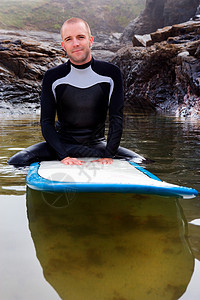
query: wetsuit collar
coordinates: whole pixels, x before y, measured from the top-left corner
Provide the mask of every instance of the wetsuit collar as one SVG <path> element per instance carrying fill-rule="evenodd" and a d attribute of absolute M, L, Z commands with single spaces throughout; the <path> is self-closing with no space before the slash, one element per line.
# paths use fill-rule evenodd
<path fill-rule="evenodd" d="M 69 60 L 69 64 L 70 64 L 74 67 L 78 69 L 85 69 L 89 67 L 92 63 L 94 59 L 92 58 L 90 62 L 89 60 L 89 62 L 82 65 L 78 65 L 74 64 Z"/>

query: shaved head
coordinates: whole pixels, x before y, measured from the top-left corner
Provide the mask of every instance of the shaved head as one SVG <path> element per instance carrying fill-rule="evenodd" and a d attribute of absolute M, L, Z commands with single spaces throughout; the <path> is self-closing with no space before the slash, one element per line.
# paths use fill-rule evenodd
<path fill-rule="evenodd" d="M 89 26 L 87 22 L 80 18 L 71 18 L 67 20 L 66 20 L 63 24 L 61 28 L 61 31 L 60 31 L 62 39 L 63 39 L 63 31 L 66 25 L 67 26 L 69 24 L 83 23 L 85 26 L 88 33 L 89 39 L 91 36 L 91 31 Z"/>
<path fill-rule="evenodd" d="M 91 35 L 90 29 L 87 23 L 83 20 L 79 18 L 72 18 L 66 21 L 65 21 L 61 29 L 62 42 L 61 43 L 63 49 L 64 49 L 68 56 L 71 62 L 77 65 L 80 65 L 89 62 L 91 59 L 91 49 L 93 42 L 93 38 Z"/>

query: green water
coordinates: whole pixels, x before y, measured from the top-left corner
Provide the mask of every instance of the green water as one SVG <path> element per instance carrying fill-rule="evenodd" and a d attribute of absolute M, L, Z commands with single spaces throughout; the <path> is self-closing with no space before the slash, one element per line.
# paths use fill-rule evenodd
<path fill-rule="evenodd" d="M 163 197 L 128 194 L 51 194 L 38 192 L 26 188 L 25 181 L 27 169 L 15 169 L 7 164 L 7 159 L 19 149 L 26 147 L 41 140 L 38 116 L 29 116 L 15 117 L 2 115 L 1 122 L 0 175 L 1 179 L 0 206 L 0 275 L 0 299 L 5 300 L 23 299 L 38 300 L 50 299 L 83 300 L 144 300 L 199 299 L 200 289 L 197 279 L 200 273 L 200 227 L 189 223 L 192 219 L 200 219 L 200 197 L 191 200 Z M 200 166 L 199 162 L 200 128 L 198 122 L 191 122 L 165 116 L 143 115 L 125 115 L 125 128 L 121 144 L 156 162 L 145 167 L 150 171 L 165 181 L 195 188 L 200 192 Z"/>

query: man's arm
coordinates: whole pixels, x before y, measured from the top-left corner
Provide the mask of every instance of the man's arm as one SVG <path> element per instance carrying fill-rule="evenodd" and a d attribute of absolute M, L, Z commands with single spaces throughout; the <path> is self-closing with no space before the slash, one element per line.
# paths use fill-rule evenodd
<path fill-rule="evenodd" d="M 105 157 L 110 158 L 114 157 L 120 144 L 121 136 L 122 136 L 123 124 L 123 112 L 124 100 L 123 83 L 121 73 L 118 67 L 113 66 L 114 68 L 113 76 L 114 86 L 113 92 L 110 100 L 109 111 L 109 128 L 107 140 L 107 144 L 105 152 Z"/>
<path fill-rule="evenodd" d="M 74 164 L 78 165 L 82 165 L 84 162 L 81 161 L 76 158 L 72 158 L 68 156 L 67 155 L 65 148 L 60 139 L 55 127 L 56 107 L 56 102 L 53 94 L 52 89 L 51 83 L 52 81 L 49 75 L 49 72 L 47 71 L 44 77 L 42 86 L 41 101 L 41 125 L 42 133 L 45 139 L 50 146 L 54 149 L 57 154 L 58 160 L 59 158 L 63 164 L 70 165 Z"/>
<path fill-rule="evenodd" d="M 67 156 L 64 145 L 62 143 L 57 132 L 55 127 L 56 105 L 55 99 L 52 90 L 52 83 L 51 74 L 48 70 L 44 77 L 42 86 L 41 101 L 41 127 L 43 136 L 49 145 L 54 149 L 57 154 L 57 157 L 61 160 Z"/>

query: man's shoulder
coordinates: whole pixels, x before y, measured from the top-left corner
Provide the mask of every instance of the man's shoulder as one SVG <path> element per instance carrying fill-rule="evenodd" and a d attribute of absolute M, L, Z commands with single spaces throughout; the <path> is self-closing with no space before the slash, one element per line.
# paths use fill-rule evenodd
<path fill-rule="evenodd" d="M 108 71 L 108 72 L 113 71 L 120 71 L 119 67 L 111 63 L 106 61 L 98 60 L 95 59 L 94 62 L 94 68 L 98 68 L 99 70 Z"/>
<path fill-rule="evenodd" d="M 51 68 L 46 71 L 45 75 L 46 77 L 50 77 L 55 78 L 64 76 L 69 72 L 69 68 L 68 63 L 65 63 L 58 65 Z"/>
<path fill-rule="evenodd" d="M 109 62 L 98 60 L 94 60 L 93 69 L 94 71 L 100 75 L 110 77 L 115 82 L 121 82 L 122 80 L 122 75 L 119 67 Z"/>

